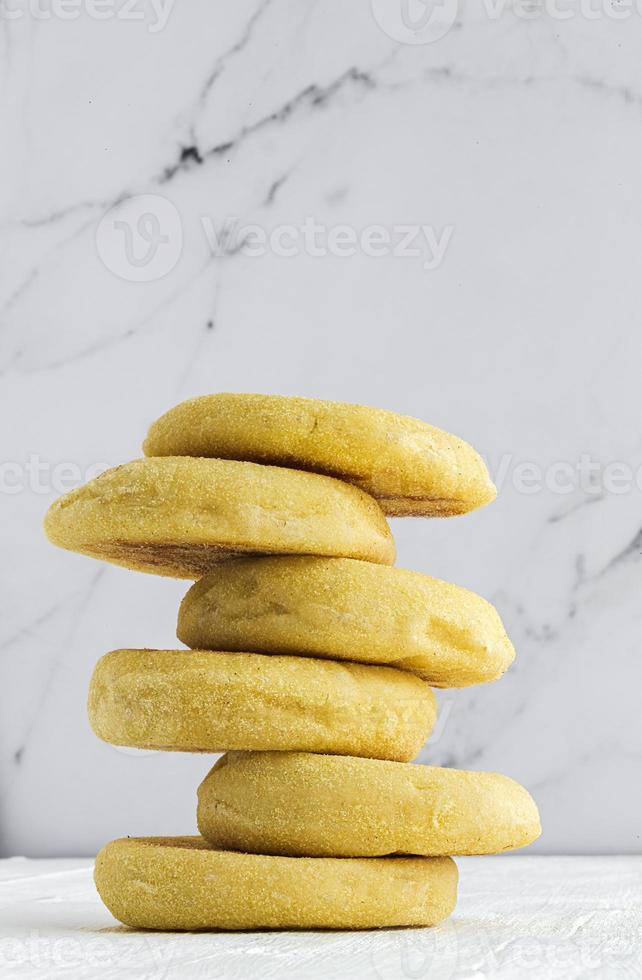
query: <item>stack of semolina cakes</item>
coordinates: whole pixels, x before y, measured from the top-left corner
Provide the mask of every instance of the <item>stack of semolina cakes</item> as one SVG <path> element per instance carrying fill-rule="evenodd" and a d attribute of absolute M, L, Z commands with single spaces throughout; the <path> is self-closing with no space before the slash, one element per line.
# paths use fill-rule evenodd
<path fill-rule="evenodd" d="M 144 445 L 145 457 L 109 471 L 52 504 L 45 521 L 48 538 L 61 547 L 141 571 L 195 580 L 178 611 L 178 637 L 189 650 L 113 650 L 96 665 L 89 692 L 89 717 L 96 735 L 112 744 L 149 749 L 223 754 L 198 788 L 198 837 L 128 838 L 108 843 L 97 856 L 95 878 L 100 896 L 117 919 L 130 926 L 150 929 L 366 928 L 436 924 L 454 911 L 458 871 L 451 856 L 495 853 L 529 844 L 541 833 L 537 808 L 526 790 L 504 775 L 411 764 L 436 722 L 435 688 L 460 687 L 498 679 L 515 655 L 497 612 L 487 601 L 464 589 L 394 565 L 396 548 L 385 516 L 448 516 L 466 513 L 493 500 L 496 492 L 481 457 L 462 440 L 415 419 L 359 405 L 255 394 L 219 394 L 196 398 L 175 407 L 153 424 Z"/>

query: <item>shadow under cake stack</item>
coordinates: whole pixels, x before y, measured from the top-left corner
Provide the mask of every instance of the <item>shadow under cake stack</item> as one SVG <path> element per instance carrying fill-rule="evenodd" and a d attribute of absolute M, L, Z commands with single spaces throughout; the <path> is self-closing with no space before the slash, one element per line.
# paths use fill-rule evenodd
<path fill-rule="evenodd" d="M 54 503 L 45 518 L 47 535 L 56 545 L 132 568 L 196 581 L 181 604 L 177 633 L 187 650 L 117 650 L 100 659 L 89 693 L 89 718 L 97 736 L 115 745 L 190 752 L 224 752 L 198 790 L 198 837 L 121 839 L 106 845 L 96 859 L 95 881 L 104 903 L 123 924 L 153 929 L 364 928 L 436 924 L 453 912 L 458 874 L 451 855 L 496 853 L 528 844 L 541 833 L 537 808 L 526 790 L 504 775 L 411 764 L 436 722 L 434 688 L 459 687 L 498 679 L 514 659 L 513 649 L 494 607 L 468 590 L 393 566 L 396 549 L 384 515 L 448 516 L 465 513 L 491 501 L 496 493 L 480 456 L 463 441 L 417 420 L 362 406 L 275 396 L 221 394 L 194 399 L 174 408 L 152 426 L 141 459 L 112 470 Z"/>

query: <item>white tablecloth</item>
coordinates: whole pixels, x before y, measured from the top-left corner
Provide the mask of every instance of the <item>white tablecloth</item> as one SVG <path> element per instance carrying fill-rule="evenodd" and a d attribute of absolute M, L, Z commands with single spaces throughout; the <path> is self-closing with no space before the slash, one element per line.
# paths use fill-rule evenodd
<path fill-rule="evenodd" d="M 374 978 L 378 980 L 484 980 L 497 977 L 513 980 L 573 980 L 586 977 L 598 980 L 625 980 L 642 977 L 642 857 L 538 857 L 510 856 L 460 859 L 460 898 L 454 917 L 437 928 L 364 932 L 250 933 L 193 934 L 138 932 L 120 926 L 103 907 L 93 887 L 90 861 L 82 859 L 48 860 L 11 859 L 0 862 L 0 976 L 3 980 L 73 978 L 145 978 L 151 980 L 187 980 L 193 978 L 246 978 L 261 980 Z"/>

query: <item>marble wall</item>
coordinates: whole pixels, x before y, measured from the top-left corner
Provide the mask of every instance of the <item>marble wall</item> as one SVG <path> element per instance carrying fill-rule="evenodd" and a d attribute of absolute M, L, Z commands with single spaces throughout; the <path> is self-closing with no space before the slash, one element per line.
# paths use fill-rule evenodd
<path fill-rule="evenodd" d="M 502 770 L 529 786 L 541 805 L 544 829 L 539 852 L 635 852 L 641 849 L 640 568 L 642 533 L 640 404 L 642 16 L 635 5 L 444 2 L 423 8 L 395 0 L 188 0 L 133 4 L 20 0 L 3 8 L 0 26 L 2 150 L 0 154 L 0 404 L 2 416 L 2 598 L 0 680 L 1 854 L 89 854 L 114 835 L 193 833 L 196 788 L 211 759 L 113 749 L 93 737 L 85 717 L 86 688 L 95 660 L 118 646 L 173 646 L 177 605 L 187 585 L 128 572 L 51 548 L 40 530 L 42 515 L 52 498 L 98 469 L 137 456 L 147 425 L 171 404 L 200 392 L 230 390 L 296 393 L 379 405 L 423 418 L 468 438 L 485 455 L 501 489 L 495 505 L 461 519 L 394 521 L 400 564 L 471 587 L 497 604 L 519 655 L 500 683 L 441 694 L 442 720 L 421 758 L 438 764 Z"/>

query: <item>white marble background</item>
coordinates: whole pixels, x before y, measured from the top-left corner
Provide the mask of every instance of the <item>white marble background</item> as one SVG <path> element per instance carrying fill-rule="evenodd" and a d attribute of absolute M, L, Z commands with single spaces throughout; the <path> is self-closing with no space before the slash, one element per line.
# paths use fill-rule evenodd
<path fill-rule="evenodd" d="M 641 847 L 640 574 L 641 531 L 640 332 L 642 237 L 642 15 L 633 7 L 568 2 L 561 20 L 549 4 L 491 14 L 497 3 L 444 3 L 419 45 L 399 42 L 399 4 L 364 0 L 177 0 L 171 8 L 138 4 L 14 0 L 4 5 L 0 28 L 0 128 L 0 362 L 2 554 L 0 697 L 1 854 L 92 854 L 108 837 L 194 832 L 195 788 L 210 764 L 209 758 L 114 750 L 89 731 L 84 702 L 92 665 L 103 652 L 119 646 L 173 646 L 177 604 L 187 585 L 128 572 L 51 548 L 41 532 L 41 518 L 51 499 L 93 467 L 136 457 L 148 423 L 174 402 L 206 391 L 241 390 L 293 393 L 371 403 L 422 417 L 468 438 L 484 453 L 501 484 L 499 501 L 482 512 L 449 521 L 396 521 L 399 564 L 458 582 L 496 602 L 517 648 L 519 659 L 500 683 L 441 695 L 443 721 L 421 757 L 436 763 L 504 771 L 528 785 L 541 805 L 544 829 L 539 852 L 639 852 Z M 267 231 L 312 220 L 326 229 L 381 227 L 394 237 L 400 225 L 428 225 L 447 247 L 440 263 L 428 255 L 339 255 L 336 241 L 320 256 L 299 242 L 296 255 L 249 255 L 238 236 L 216 253 L 206 236 L 232 216 Z"/>

